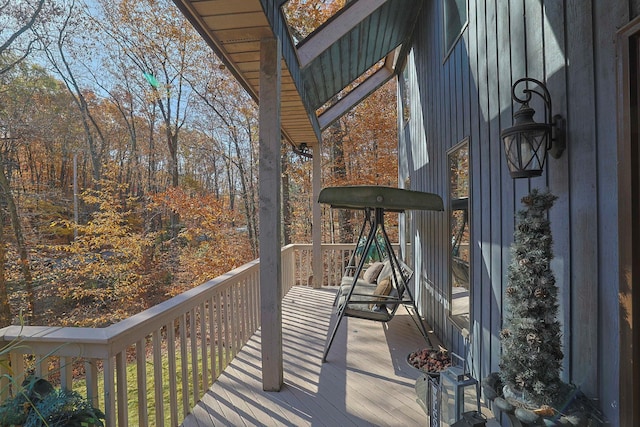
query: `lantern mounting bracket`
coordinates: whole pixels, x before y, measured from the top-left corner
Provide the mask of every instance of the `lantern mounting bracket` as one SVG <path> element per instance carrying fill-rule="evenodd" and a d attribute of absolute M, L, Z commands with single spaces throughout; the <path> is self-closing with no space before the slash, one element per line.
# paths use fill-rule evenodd
<path fill-rule="evenodd" d="M 545 105 L 546 122 L 552 126 L 552 133 L 548 143 L 547 151 L 556 159 L 560 158 L 565 148 L 565 144 L 563 132 L 564 128 L 564 120 L 560 114 L 553 115 L 552 102 L 550 94 L 545 84 L 535 78 L 525 77 L 516 81 L 512 87 L 512 99 L 519 103 L 527 106 L 534 93 L 542 99 Z M 526 88 L 522 90 L 524 97 L 519 97 L 516 92 L 516 87 L 520 84 L 530 82 L 536 84 L 539 90 Z"/>

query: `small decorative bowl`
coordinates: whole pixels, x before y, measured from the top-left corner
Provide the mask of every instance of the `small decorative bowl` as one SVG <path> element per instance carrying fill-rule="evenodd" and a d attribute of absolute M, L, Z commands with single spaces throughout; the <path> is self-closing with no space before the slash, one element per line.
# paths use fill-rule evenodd
<path fill-rule="evenodd" d="M 438 377 L 442 371 L 451 365 L 451 360 L 448 351 L 430 348 L 424 348 L 410 353 L 407 357 L 407 364 L 421 373 L 434 377 Z"/>

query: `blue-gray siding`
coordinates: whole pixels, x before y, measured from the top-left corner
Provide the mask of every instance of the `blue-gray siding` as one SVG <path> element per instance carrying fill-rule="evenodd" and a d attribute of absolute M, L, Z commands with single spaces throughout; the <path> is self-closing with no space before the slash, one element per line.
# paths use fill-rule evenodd
<path fill-rule="evenodd" d="M 447 150 L 467 136 L 470 142 L 472 201 L 472 309 L 470 358 L 477 378 L 498 369 L 500 354 L 499 334 L 503 315 L 503 293 L 513 234 L 515 212 L 520 208 L 520 198 L 532 188 L 547 188 L 559 197 L 550 213 L 554 242 L 553 266 L 560 295 L 560 315 L 563 326 L 564 378 L 579 385 L 590 397 L 598 398 L 613 425 L 617 425 L 618 375 L 618 280 L 615 31 L 640 9 L 636 0 L 593 1 L 579 0 L 469 0 L 469 25 L 448 58 L 444 58 L 441 0 L 425 2 L 418 23 L 408 73 L 411 98 L 410 119 L 400 134 L 402 182 L 408 178 L 412 189 L 428 191 L 447 197 Z M 508 173 L 499 136 L 501 129 L 512 125 L 511 84 L 526 75 L 546 82 L 553 100 L 554 110 L 566 119 L 567 150 L 560 159 L 549 158 L 542 178 L 512 180 Z M 414 226 L 414 261 L 421 311 L 451 350 L 462 353 L 464 343 L 459 330 L 448 320 L 445 305 L 449 280 L 447 216 L 435 213 L 413 213 L 410 226 Z"/>

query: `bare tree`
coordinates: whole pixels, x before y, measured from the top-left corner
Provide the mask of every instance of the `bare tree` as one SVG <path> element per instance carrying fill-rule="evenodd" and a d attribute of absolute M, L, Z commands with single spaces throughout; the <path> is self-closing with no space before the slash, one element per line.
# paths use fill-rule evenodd
<path fill-rule="evenodd" d="M 81 12 L 80 6 L 73 0 L 66 4 L 65 13 L 57 24 L 55 29 L 51 34 L 45 33 L 39 33 L 40 40 L 45 41 L 44 50 L 47 58 L 54 71 L 63 81 L 79 111 L 92 164 L 93 178 L 96 184 L 100 181 L 102 164 L 107 147 L 107 142 L 97 121 L 91 111 L 88 96 L 89 92 L 80 80 L 77 69 L 72 65 L 71 56 L 68 50 L 75 46 L 76 39 L 82 31 Z"/>
<path fill-rule="evenodd" d="M 42 15 L 46 0 L 20 2 L 4 1 L 0 4 L 0 14 L 3 18 L 3 25 L 0 29 L 0 77 L 5 75 L 28 56 L 32 51 L 36 43 L 36 37 L 24 37 L 32 31 Z M 25 282 L 29 312 L 33 311 L 34 300 L 32 285 L 32 280 L 27 251 L 17 209 L 7 174 L 4 167 L 5 157 L 3 147 L 0 159 L 0 197 L 7 208 L 16 240 L 20 257 L 20 263 Z M 0 257 L 0 327 L 9 324 L 11 316 L 5 277 L 6 255 L 4 237 L 4 224 L 5 214 L 3 209 L 0 215 L 0 243 L 2 247 Z M 10 127 L 9 123 L 1 122 L 2 138 L 7 141 L 11 141 Z M 5 111 L 0 111 L 0 118 L 7 116 Z M 4 103 L 0 103 L 0 109 L 4 110 Z"/>
<path fill-rule="evenodd" d="M 257 195 L 257 188 L 254 170 L 255 164 L 253 155 L 254 139 L 257 132 L 257 111 L 253 102 L 240 86 L 233 82 L 220 66 L 215 57 L 209 56 L 200 62 L 209 66 L 198 69 L 199 73 L 190 77 L 189 81 L 194 92 L 206 105 L 208 109 L 221 124 L 218 128 L 219 138 L 227 148 L 225 154 L 227 181 L 230 200 L 230 209 L 234 210 L 235 186 L 235 171 L 237 171 L 237 178 L 247 227 L 247 231 L 253 255 L 258 257 L 258 231 L 256 203 Z"/>
<path fill-rule="evenodd" d="M 97 0 L 103 13 L 96 22 L 101 24 L 101 30 L 108 35 L 108 44 L 115 44 L 133 65 L 139 76 L 144 76 L 147 82 L 146 91 L 159 112 L 160 124 L 159 130 L 163 131 L 169 156 L 167 164 L 172 186 L 177 187 L 179 183 L 180 169 L 180 134 L 189 116 L 191 103 L 190 93 L 185 77 L 191 69 L 199 66 L 193 48 L 200 38 L 190 25 L 185 25 L 184 18 L 174 5 L 167 0 L 155 1 L 148 0 L 133 2 L 113 2 L 109 0 Z M 178 222 L 177 213 L 171 213 L 172 229 Z"/>
<path fill-rule="evenodd" d="M 0 6 L 0 15 L 6 25 L 0 26 L 0 58 L 9 58 L 11 59 L 1 61 L 0 70 L 0 75 L 4 74 L 28 56 L 32 51 L 37 41 L 36 37 L 25 37 L 34 28 L 41 16 L 47 0 L 27 1 L 29 0 L 17 2 L 4 0 Z M 21 38 L 25 38 L 24 43 L 19 43 Z"/>

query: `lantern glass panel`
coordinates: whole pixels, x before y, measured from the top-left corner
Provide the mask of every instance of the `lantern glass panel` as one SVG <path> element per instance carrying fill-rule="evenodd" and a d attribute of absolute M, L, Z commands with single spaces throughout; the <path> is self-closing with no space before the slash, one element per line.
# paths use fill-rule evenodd
<path fill-rule="evenodd" d="M 539 127 L 532 127 L 533 128 L 526 130 L 517 130 L 513 128 L 503 134 L 503 140 L 509 169 L 513 177 L 529 177 L 541 175 L 546 157 L 548 130 L 545 126 Z"/>
<path fill-rule="evenodd" d="M 463 367 L 451 367 L 442 372 L 440 377 L 441 385 L 441 414 L 442 426 L 450 426 L 461 419 L 464 412 L 475 411 L 479 411 L 479 403 L 477 391 L 477 380 L 464 373 Z"/>

